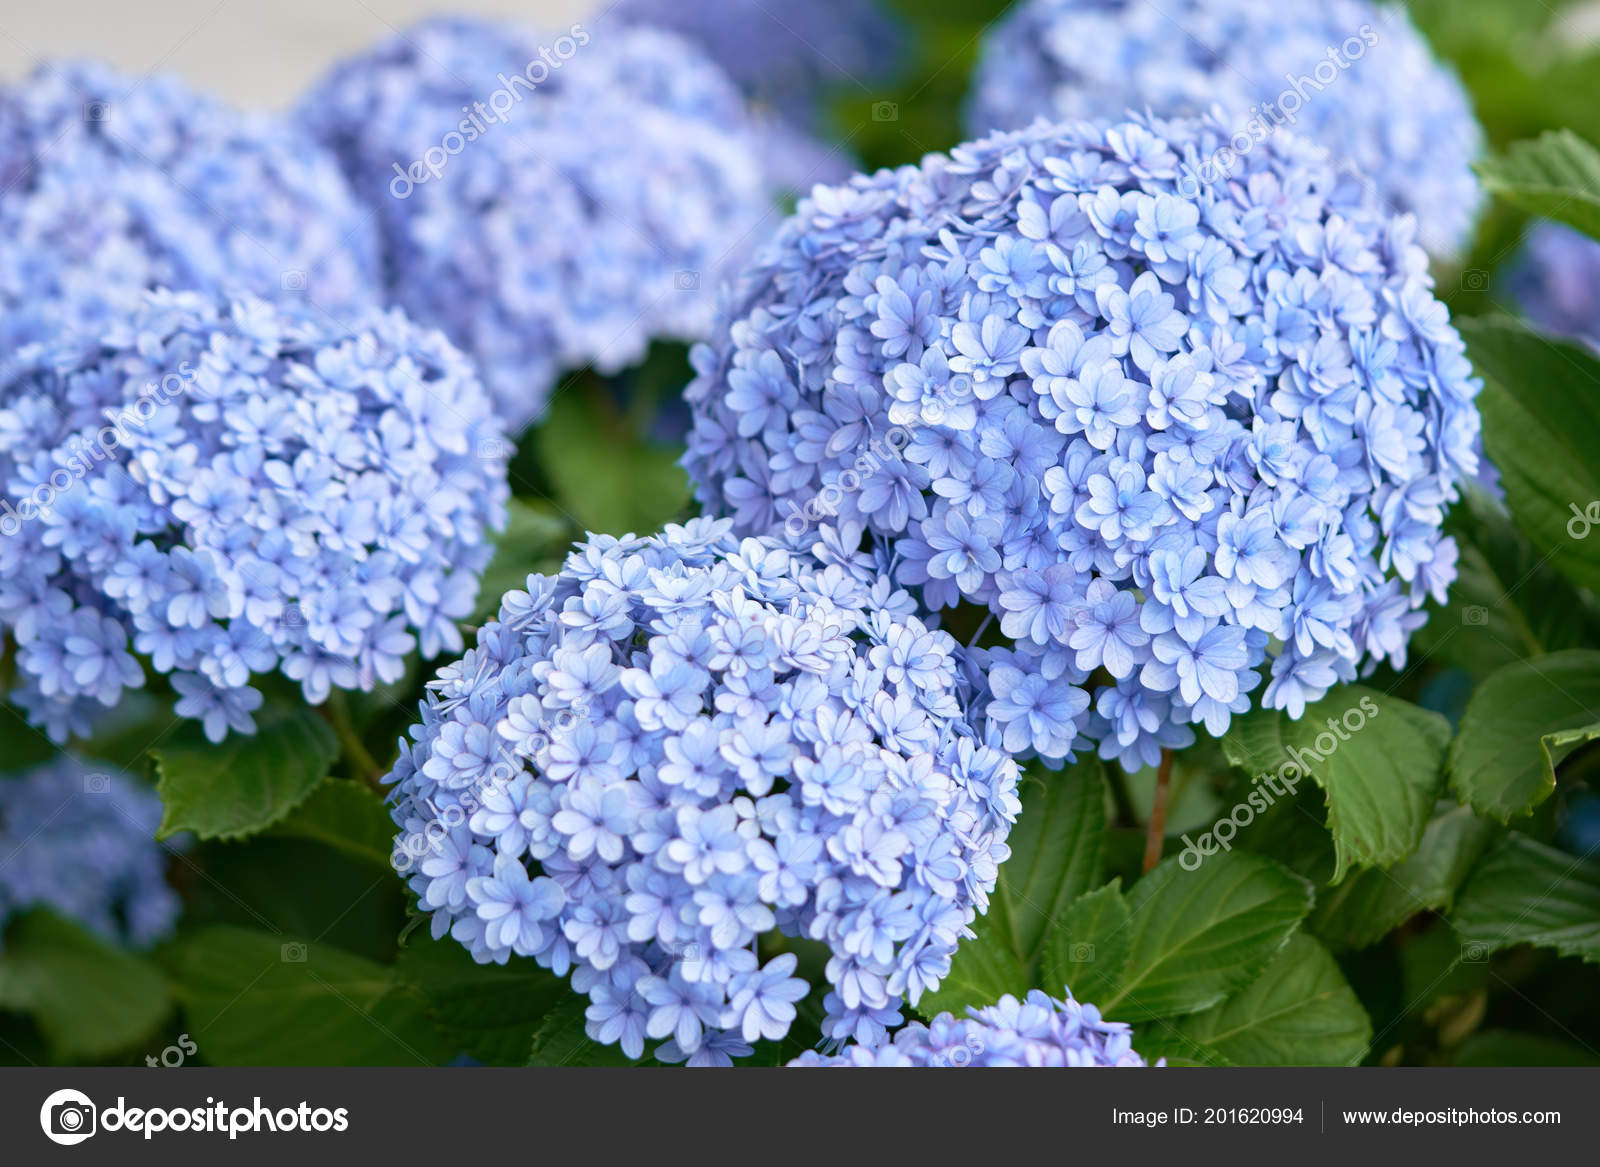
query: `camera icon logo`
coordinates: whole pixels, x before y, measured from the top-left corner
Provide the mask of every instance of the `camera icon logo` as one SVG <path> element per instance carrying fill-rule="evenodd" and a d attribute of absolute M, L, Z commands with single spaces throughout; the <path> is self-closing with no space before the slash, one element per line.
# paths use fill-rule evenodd
<path fill-rule="evenodd" d="M 40 1121 L 46 1137 L 56 1144 L 69 1146 L 78 1144 L 93 1136 L 97 1128 L 97 1107 L 85 1094 L 70 1088 L 51 1093 L 41 1106 Z"/>
<path fill-rule="evenodd" d="M 678 270 L 674 276 L 674 287 L 680 291 L 697 291 L 700 287 L 700 275 L 698 271 L 688 270 Z"/>
<path fill-rule="evenodd" d="M 307 274 L 304 270 L 290 269 L 282 272 L 280 281 L 283 292 L 300 292 L 307 289 Z"/>
<path fill-rule="evenodd" d="M 1479 606 L 1467 606 L 1462 609 L 1462 621 L 1465 626 L 1487 626 L 1489 613 L 1486 608 Z"/>
<path fill-rule="evenodd" d="M 494 438 L 484 438 L 477 442 L 475 453 L 477 459 L 484 461 L 500 461 L 509 458 L 514 452 L 510 443 L 502 439 Z"/>
<path fill-rule="evenodd" d="M 1072 962 L 1077 963 L 1091 963 L 1095 961 L 1096 955 L 1095 946 L 1091 943 L 1078 942 L 1071 945 L 1069 954 Z"/>
<path fill-rule="evenodd" d="M 282 945 L 280 951 L 281 963 L 306 963 L 308 956 L 308 950 L 307 945 L 301 942 L 290 942 Z"/>
<path fill-rule="evenodd" d="M 111 106 L 109 102 L 96 100 L 85 103 L 83 109 L 83 120 L 87 123 L 103 123 L 109 119 Z"/>
<path fill-rule="evenodd" d="M 1462 963 L 1469 964 L 1486 963 L 1489 959 L 1489 952 L 1487 946 L 1480 942 L 1470 942 L 1462 946 L 1460 959 Z"/>
<path fill-rule="evenodd" d="M 891 101 L 877 101 L 871 105 L 871 119 L 875 122 L 894 122 L 899 120 L 899 104 Z"/>
<path fill-rule="evenodd" d="M 92 773 L 85 776 L 84 781 L 84 793 L 91 795 L 102 795 L 110 792 L 110 777 L 102 773 Z"/>
<path fill-rule="evenodd" d="M 1487 271 L 1479 269 L 1467 269 L 1461 273 L 1461 290 L 1465 292 L 1480 292 L 1487 291 L 1490 285 L 1490 275 Z"/>

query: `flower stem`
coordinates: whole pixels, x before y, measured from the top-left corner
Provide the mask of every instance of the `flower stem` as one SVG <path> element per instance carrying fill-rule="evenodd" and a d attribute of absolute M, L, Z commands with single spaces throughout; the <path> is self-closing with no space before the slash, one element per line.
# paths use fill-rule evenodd
<path fill-rule="evenodd" d="M 1146 836 L 1146 845 L 1142 870 L 1147 873 L 1160 861 L 1163 844 L 1173 761 L 1173 755 L 1171 749 L 1162 749 Z"/>
<path fill-rule="evenodd" d="M 1122 828 L 1135 828 L 1138 824 L 1138 818 L 1128 791 L 1126 770 L 1119 764 L 1106 766 L 1105 771 L 1111 791 L 1116 817 L 1115 826 Z"/>
<path fill-rule="evenodd" d="M 354 773 L 380 794 L 387 793 L 381 781 L 383 771 L 363 742 L 353 726 L 346 698 L 342 691 L 334 690 L 320 711 L 334 730 L 340 743 L 343 757 Z"/>

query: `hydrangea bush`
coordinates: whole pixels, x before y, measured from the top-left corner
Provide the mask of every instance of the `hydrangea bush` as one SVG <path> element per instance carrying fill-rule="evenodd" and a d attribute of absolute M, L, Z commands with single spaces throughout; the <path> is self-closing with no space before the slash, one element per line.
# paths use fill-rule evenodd
<path fill-rule="evenodd" d="M 1600 347 L 1600 244 L 1564 225 L 1546 221 L 1534 225 L 1508 276 L 1508 289 L 1527 318 L 1542 329 L 1562 335 L 1586 339 L 1593 346 Z"/>
<path fill-rule="evenodd" d="M 967 121 L 973 133 L 1020 128 L 1040 116 L 1053 120 L 1121 117 L 1131 110 L 1167 116 L 1204 114 L 1219 105 L 1225 112 L 1226 132 L 1214 150 L 1190 162 L 1198 182 L 1228 184 L 1227 157 L 1252 150 L 1276 126 L 1285 126 L 1327 147 L 1394 209 L 1417 213 L 1420 242 L 1434 255 L 1455 256 L 1468 242 L 1481 198 L 1471 167 L 1484 145 L 1468 96 L 1454 72 L 1438 61 L 1401 6 L 1358 0 L 1328 0 L 1312 4 L 1246 0 L 1025 0 L 997 23 L 986 37 L 974 79 Z"/>
<path fill-rule="evenodd" d="M 471 613 L 492 530 L 503 524 L 507 492 L 503 432 L 469 363 L 440 334 L 378 310 L 348 325 L 334 325 L 247 299 L 219 305 L 195 293 L 152 293 L 143 305 L 91 345 L 69 342 L 24 353 L 0 385 L 0 630 L 15 638 L 19 686 L 11 697 L 56 740 L 91 730 L 91 714 L 144 684 L 138 654 L 172 682 L 180 715 L 201 720 L 210 739 L 254 730 L 252 712 L 263 703 L 251 676 L 277 670 L 297 682 L 308 702 L 322 703 L 333 689 L 367 689 L 400 676 L 405 656 L 419 646 L 426 657 L 461 647 L 458 623 Z"/>
<path fill-rule="evenodd" d="M 945 1011 L 928 1023 L 909 1023 L 894 1034 L 892 1041 L 878 1044 L 850 1043 L 833 1056 L 810 1050 L 789 1064 L 800 1067 L 902 1067 L 937 1068 L 996 1067 L 1058 1068 L 1069 1067 L 1143 1067 L 1148 1063 L 1132 1049 L 1132 1030 L 1128 1024 L 1104 1021 L 1095 1006 L 1079 1004 L 1068 991 L 1063 999 L 1054 999 L 1041 990 L 1032 990 L 1023 1001 L 1006 994 L 994 1006 L 969 1008 L 970 1017 L 959 1019 Z"/>
<path fill-rule="evenodd" d="M 338 315 L 377 302 L 377 232 L 348 189 L 336 164 L 287 121 L 242 114 L 166 75 L 135 79 L 89 61 L 42 65 L 29 79 L 0 91 L 0 270 L 0 344 L 8 350 L 35 341 L 53 342 L 65 325 L 91 336 L 120 319 L 144 290 L 157 287 L 256 295 L 304 304 L 308 309 Z"/>
<path fill-rule="evenodd" d="M 1427 595 L 1441 596 L 1455 574 L 1456 546 L 1439 528 L 1459 483 L 1475 471 L 1478 385 L 1445 308 L 1435 299 L 1412 219 L 1385 217 L 1306 140 L 1278 134 L 1249 153 L 1227 186 L 1185 188 L 1179 170 L 1227 141 L 1219 120 L 1137 120 L 1001 133 L 922 163 L 813 192 L 746 273 L 714 345 L 696 350 L 697 376 L 686 395 L 697 415 L 685 460 L 703 505 L 732 515 L 741 533 L 785 529 L 846 548 L 866 537 L 887 558 L 893 578 L 935 612 L 963 602 L 987 608 L 1005 642 L 987 655 L 991 716 L 1003 729 L 1006 749 L 1063 759 L 1081 737 L 1135 768 L 1192 739 L 1191 723 L 1219 736 L 1266 679 L 1260 704 L 1292 713 L 1381 659 L 1401 663 Z"/>
<path fill-rule="evenodd" d="M 438 938 L 448 931 L 482 962 L 532 957 L 589 995 L 588 1034 L 637 1058 L 652 1039 L 662 1060 L 718 1065 L 788 1031 L 807 988 L 791 951 L 762 958 L 762 939 L 775 932 L 822 942 L 828 949 L 825 1034 L 873 1042 L 949 970 L 951 954 L 991 892 L 1017 805 L 1015 763 L 979 738 L 964 713 L 968 692 L 954 640 L 926 626 L 869 556 L 837 556 L 825 565 L 771 540 L 734 539 L 729 523 L 701 519 L 650 538 L 594 538 L 572 551 L 558 577 L 530 576 L 526 592 L 511 592 L 464 659 L 440 673 L 393 775 L 397 854 L 421 857 L 412 884 Z"/>
<path fill-rule="evenodd" d="M 476 360 L 503 416 L 516 428 L 540 417 L 558 374 L 583 364 L 613 374 L 640 359 L 652 339 L 697 339 L 709 330 L 720 273 L 749 247 L 771 205 L 750 123 L 737 90 L 699 51 L 671 33 L 612 25 L 593 34 L 581 24 L 556 37 L 469 18 L 425 22 L 336 67 L 302 102 L 300 120 L 338 156 L 354 189 L 382 225 L 388 294 L 418 320 L 441 327 Z"/>
<path fill-rule="evenodd" d="M 49 908 L 107 939 L 141 948 L 157 942 L 172 930 L 180 910 L 177 897 L 164 880 L 165 852 L 153 839 L 162 814 L 155 794 L 123 774 L 64 755 L 23 775 L 0 776 L 0 937 L 9 919 L 33 908 Z"/>

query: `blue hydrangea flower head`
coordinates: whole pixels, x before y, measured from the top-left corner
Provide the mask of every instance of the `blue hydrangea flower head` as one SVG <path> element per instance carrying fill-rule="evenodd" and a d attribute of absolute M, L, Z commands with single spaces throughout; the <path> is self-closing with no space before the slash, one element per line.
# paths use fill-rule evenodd
<path fill-rule="evenodd" d="M 1561 335 L 1585 339 L 1593 346 L 1600 346 L 1600 243 L 1565 225 L 1544 221 L 1534 225 L 1509 275 L 1509 290 L 1526 316 L 1541 329 Z"/>
<path fill-rule="evenodd" d="M 785 1035 L 808 988 L 792 951 L 763 957 L 760 940 L 774 932 L 826 945 L 826 1030 L 832 1038 L 873 1037 L 901 1019 L 896 1007 L 938 984 L 994 885 L 1017 807 L 1015 763 L 975 733 L 965 711 L 969 691 L 956 642 L 922 623 L 869 555 L 809 556 L 769 539 L 734 539 L 728 522 L 700 519 L 649 538 L 594 537 L 574 549 L 557 577 L 530 576 L 527 591 L 511 592 L 464 659 L 441 672 L 393 772 L 396 855 L 438 937 L 450 933 L 482 963 L 531 956 L 589 996 L 588 1034 L 637 1058 L 651 1040 L 661 1060 L 724 1065 L 759 1041 Z"/>
<path fill-rule="evenodd" d="M 910 166 L 814 191 L 745 273 L 713 344 L 696 348 L 687 466 L 705 508 L 730 515 L 743 534 L 783 530 L 849 553 L 866 541 L 930 612 L 966 604 L 987 610 L 989 712 L 1010 751 L 1063 759 L 1081 738 L 1135 768 L 1192 739 L 1192 724 L 1218 735 L 1254 702 L 1300 716 L 1306 704 L 1385 658 L 1401 663 L 1427 595 L 1441 596 L 1455 574 L 1456 547 L 1439 525 L 1476 463 L 1478 381 L 1431 283 L 1411 218 L 1384 215 L 1359 187 L 1340 182 L 1322 150 L 1294 135 L 1275 135 L 1243 158 L 1227 186 L 1186 185 L 1182 168 L 1227 141 L 1221 121 L 1139 119 L 1004 132 Z"/>
<path fill-rule="evenodd" d="M 8 349 L 58 336 L 64 323 L 91 335 L 128 309 L 143 291 L 157 286 L 225 294 L 244 293 L 301 304 L 309 310 L 339 315 L 378 301 L 378 238 L 369 216 L 355 201 L 334 161 L 286 120 L 237 112 L 169 76 L 129 78 L 94 62 L 67 62 L 41 66 L 30 78 L 0 91 L 0 236 L 0 344 Z"/>
<path fill-rule="evenodd" d="M 1035 119 L 1119 118 L 1132 109 L 1164 116 L 1200 115 L 1220 106 L 1227 129 L 1219 145 L 1228 151 L 1202 156 L 1195 169 L 1202 181 L 1227 184 L 1236 153 L 1250 151 L 1279 126 L 1323 144 L 1392 209 L 1416 213 L 1420 241 L 1431 254 L 1450 258 L 1466 248 L 1482 197 L 1471 167 L 1484 145 L 1468 94 L 1453 70 L 1437 60 L 1401 5 L 1361 0 L 1327 0 L 1311 4 L 1245 0 L 1025 0 L 989 30 L 979 55 L 967 120 L 973 133 L 1020 128 Z"/>
<path fill-rule="evenodd" d="M 1069 1067 L 1145 1067 L 1148 1063 L 1132 1049 L 1132 1029 L 1125 1023 L 1103 1021 L 1095 1006 L 1078 1003 L 1068 991 L 1060 1001 L 1039 990 L 1032 990 L 1023 1001 L 1006 994 L 993 1006 L 968 1009 L 969 1017 L 957 1020 L 950 1012 L 941 1013 L 928 1024 L 911 1023 L 896 1031 L 891 1041 L 847 1043 L 836 1055 L 809 1051 L 788 1064 L 794 1067 L 902 1067 L 937 1068 L 996 1067 L 1058 1068 Z"/>
<path fill-rule="evenodd" d="M 0 376 L 0 631 L 17 642 L 17 702 L 56 740 L 91 731 L 92 714 L 144 682 L 141 661 L 171 678 L 180 715 L 202 720 L 209 738 L 254 730 L 252 712 L 263 703 L 251 676 L 278 671 L 299 683 L 308 702 L 324 702 L 332 689 L 368 689 L 401 676 L 404 656 L 419 646 L 426 657 L 461 648 L 457 622 L 471 613 L 492 530 L 504 522 L 508 442 L 469 361 L 434 330 L 419 329 L 398 312 L 376 310 L 342 325 L 246 299 L 220 305 L 196 293 L 155 292 L 98 342 L 32 347 Z"/>
<path fill-rule="evenodd" d="M 771 207 L 753 132 L 738 91 L 699 51 L 670 33 L 608 25 L 593 32 L 581 24 L 554 36 L 468 18 L 427 21 L 336 67 L 302 102 L 300 120 L 338 155 L 353 187 L 381 224 L 390 298 L 422 322 L 439 327 L 476 359 L 502 413 L 515 428 L 540 417 L 558 374 L 586 363 L 609 375 L 638 361 L 653 338 L 695 339 L 708 333 L 722 268 L 736 260 Z"/>
<path fill-rule="evenodd" d="M 24 775 L 0 775 L 0 935 L 11 918 L 31 909 L 47 908 L 110 940 L 142 949 L 170 933 L 181 908 L 177 897 L 164 881 L 166 853 L 154 838 L 163 813 L 155 793 L 119 772 L 65 755 Z"/>

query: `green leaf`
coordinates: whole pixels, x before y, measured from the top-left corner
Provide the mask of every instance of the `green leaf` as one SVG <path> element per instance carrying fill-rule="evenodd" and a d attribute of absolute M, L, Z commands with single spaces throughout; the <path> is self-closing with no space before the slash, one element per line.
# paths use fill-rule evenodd
<path fill-rule="evenodd" d="M 189 830 L 202 839 L 236 839 L 261 831 L 286 817 L 328 774 L 340 751 L 333 729 L 313 711 L 301 709 L 263 719 L 256 735 L 232 734 L 218 744 L 208 743 L 197 725 L 189 724 L 176 731 L 170 743 L 152 750 L 164 812 L 159 839 Z"/>
<path fill-rule="evenodd" d="M 60 749 L 41 731 L 27 724 L 25 716 L 9 704 L 0 701 L 0 733 L 6 744 L 6 771 L 19 774 L 50 761 L 59 755 Z M 0 658 L 5 654 L 5 640 L 0 636 Z"/>
<path fill-rule="evenodd" d="M 1574 752 L 1579 748 L 1600 739 L 1600 722 L 1592 722 L 1585 725 L 1556 731 L 1543 735 L 1541 739 L 1541 750 L 1552 771 L 1559 766 Z"/>
<path fill-rule="evenodd" d="M 1600 446 L 1600 359 L 1579 344 L 1543 336 L 1519 321 L 1504 317 L 1462 319 L 1457 322 L 1474 363 L 1487 382 L 1479 400 L 1486 451 L 1499 471 L 1509 509 L 1521 529 L 1551 560 L 1553 566 L 1578 586 L 1600 592 L 1600 537 L 1592 530 L 1600 513 L 1600 463 L 1593 455 Z"/>
<path fill-rule="evenodd" d="M 1377 942 L 1395 927 L 1423 910 L 1447 911 L 1461 882 L 1490 840 L 1494 829 L 1466 807 L 1451 805 L 1430 822 L 1415 853 L 1392 868 L 1366 870 L 1337 886 L 1322 890 L 1307 927 L 1333 948 L 1362 948 Z"/>
<path fill-rule="evenodd" d="M 636 1064 L 616 1044 L 602 1045 L 588 1038 L 585 1028 L 588 998 L 568 993 L 568 999 L 557 1005 L 535 1031 L 526 1065 L 533 1066 L 571 1067 L 590 1066 L 631 1066 Z M 650 1048 L 647 1042 L 646 1055 Z"/>
<path fill-rule="evenodd" d="M 1412 852 L 1420 841 L 1442 784 L 1445 750 L 1450 737 L 1449 723 L 1441 716 L 1359 685 L 1336 689 L 1308 708 L 1297 722 L 1281 711 L 1257 710 L 1235 720 L 1222 745 L 1231 763 L 1252 774 L 1275 776 L 1251 793 L 1251 810 L 1276 799 L 1276 783 L 1293 790 L 1300 780 L 1294 774 L 1308 772 L 1327 794 L 1327 825 L 1335 843 L 1336 861 L 1333 882 L 1339 882 L 1354 868 L 1392 865 Z"/>
<path fill-rule="evenodd" d="M 1432 607 L 1429 620 L 1415 635 L 1412 644 L 1432 658 L 1463 670 L 1478 681 L 1514 661 L 1600 641 L 1600 625 L 1592 601 L 1554 570 L 1502 510 L 1475 491 L 1447 517 L 1446 529 L 1459 545 L 1458 575 L 1445 605 Z"/>
<path fill-rule="evenodd" d="M 495 541 L 495 553 L 484 574 L 475 611 L 479 623 L 497 614 L 503 596 L 509 591 L 525 590 L 529 574 L 557 571 L 574 534 L 572 523 L 549 503 L 533 503 L 512 497 L 509 503 L 507 528 Z"/>
<path fill-rule="evenodd" d="M 265 833 L 270 837 L 298 838 L 320 843 L 353 858 L 390 870 L 396 827 L 381 798 L 369 788 L 356 782 L 342 779 L 330 779 L 317 787 L 306 801 Z"/>
<path fill-rule="evenodd" d="M 1092 755 L 1061 771 L 1027 776 L 1021 791 L 1022 809 L 1007 841 L 1012 853 L 1002 868 L 990 912 L 1005 922 L 1013 952 L 1022 963 L 1029 966 L 1040 954 L 1051 924 L 1069 904 L 1100 882 L 1106 823 L 1106 790 L 1102 763 Z"/>
<path fill-rule="evenodd" d="M 127 1051 L 156 1030 L 171 1009 L 168 988 L 161 970 L 146 959 L 104 941 L 72 922 L 45 911 L 31 911 L 11 924 L 0 952 L 0 1009 L 30 1013 L 59 1060 L 101 1060 Z"/>
<path fill-rule="evenodd" d="M 930 1019 L 943 1011 L 963 1017 L 968 1008 L 992 1005 L 1004 994 L 1023 995 L 1033 986 L 1027 967 L 1016 954 L 1003 930 L 1003 924 L 992 912 L 973 923 L 974 937 L 961 943 L 952 962 L 951 970 L 934 992 L 923 994 L 916 1007 L 919 1014 Z"/>
<path fill-rule="evenodd" d="M 1135 884 L 1127 901 L 1133 919 L 1127 964 L 1117 990 L 1099 1002 L 1104 1014 L 1131 1021 L 1205 1010 L 1254 980 L 1279 951 L 1312 906 L 1312 885 L 1269 860 L 1238 851 L 1205 857 L 1195 871 L 1183 868 L 1181 855 L 1164 860 Z"/>
<path fill-rule="evenodd" d="M 1356 1065 L 1365 1057 L 1372 1035 L 1371 1021 L 1328 950 L 1309 937 L 1297 933 L 1255 981 L 1223 1003 L 1177 1022 L 1178 1031 L 1201 1047 L 1218 1052 L 1234 1065 L 1280 1066 L 1299 1065 Z"/>
<path fill-rule="evenodd" d="M 406 922 L 408 892 L 401 878 L 386 864 L 380 869 L 369 856 L 313 839 L 268 832 L 242 842 L 204 844 L 191 853 L 186 869 L 205 874 L 193 882 L 186 896 L 185 923 L 195 927 L 218 924 L 317 938 L 320 943 L 387 965 L 396 958 L 398 937 Z"/>
<path fill-rule="evenodd" d="M 1136 1052 L 1153 1064 L 1158 1059 L 1164 1059 L 1168 1067 L 1191 1068 L 1226 1068 L 1232 1064 L 1222 1054 L 1187 1036 L 1179 1027 L 1175 1019 L 1161 1018 L 1144 1022 L 1134 1034 L 1133 1043 Z"/>
<path fill-rule="evenodd" d="M 685 472 L 677 464 L 678 452 L 635 437 L 609 403 L 607 387 L 590 377 L 555 393 L 548 416 L 534 433 L 543 467 L 554 484 L 561 507 L 575 516 L 584 530 L 615 535 L 653 532 L 685 510 L 690 500 L 690 486 Z"/>
<path fill-rule="evenodd" d="M 1003 866 L 986 915 L 973 924 L 975 936 L 962 943 L 952 961 L 951 971 L 936 991 L 921 998 L 917 1011 L 929 1017 L 946 1010 L 960 1016 L 968 1006 L 987 1006 L 1006 993 L 1021 994 L 1033 986 L 1031 971 L 1045 946 L 1050 927 L 1075 899 L 1099 882 L 1106 827 L 1104 774 L 1100 762 L 1090 757 L 1058 773 L 1029 774 L 1021 791 L 1022 809 L 1008 842 L 1013 854 Z"/>
<path fill-rule="evenodd" d="M 504 965 L 480 964 L 454 939 L 435 941 L 424 932 L 414 936 L 401 953 L 398 963 L 399 976 L 423 996 L 432 1022 L 475 1059 L 491 1065 L 524 1065 L 533 1036 L 556 1007 L 578 997 L 566 982 L 529 960 L 516 960 Z"/>
<path fill-rule="evenodd" d="M 1247 817 L 1237 809 L 1243 807 L 1257 812 L 1232 841 L 1232 847 L 1268 857 L 1316 885 L 1329 884 L 1337 865 L 1336 848 L 1327 827 L 1327 811 L 1324 792 L 1313 783 L 1297 783 L 1298 790 L 1291 794 L 1280 783 L 1283 795 L 1274 794 L 1270 785 L 1255 780 L 1259 775 L 1248 775 L 1236 770 L 1236 780 L 1221 793 L 1219 804 L 1234 822 Z M 1208 823 L 1200 832 L 1200 841 L 1194 831 L 1183 832 L 1182 840 L 1187 844 L 1198 844 L 1209 829 L 1215 838 L 1215 825 Z"/>
<path fill-rule="evenodd" d="M 1539 843 L 1520 832 L 1509 832 L 1478 862 L 1458 896 L 1452 923 L 1464 942 L 1490 952 L 1521 944 L 1553 948 L 1562 954 L 1600 963 L 1600 866 Z"/>
<path fill-rule="evenodd" d="M 1484 1030 L 1469 1037 L 1457 1051 L 1452 1064 L 1456 1066 L 1589 1067 L 1600 1066 L 1600 1057 L 1588 1050 L 1567 1042 L 1534 1034 L 1504 1030 Z"/>
<path fill-rule="evenodd" d="M 1041 986 L 1054 996 L 1067 986 L 1079 1000 L 1097 1002 L 1115 990 L 1125 968 L 1132 937 L 1131 913 L 1116 881 L 1076 899 L 1051 932 L 1043 956 Z"/>
<path fill-rule="evenodd" d="M 1513 143 L 1503 156 L 1482 160 L 1476 168 L 1487 190 L 1534 215 L 1567 223 L 1593 238 L 1600 239 L 1600 152 L 1568 129 L 1547 132 L 1536 140 Z"/>
<path fill-rule="evenodd" d="M 1510 664 L 1480 684 L 1468 704 L 1449 754 L 1450 787 L 1455 796 L 1482 813 L 1504 821 L 1528 813 L 1555 791 L 1555 766 L 1578 744 L 1593 739 L 1600 714 L 1600 651 L 1572 650 Z"/>
<path fill-rule="evenodd" d="M 426 1018 L 423 999 L 402 982 L 395 969 L 301 937 L 218 925 L 194 933 L 175 948 L 171 959 L 200 1056 L 213 1065 L 436 1065 L 453 1053 Z"/>

